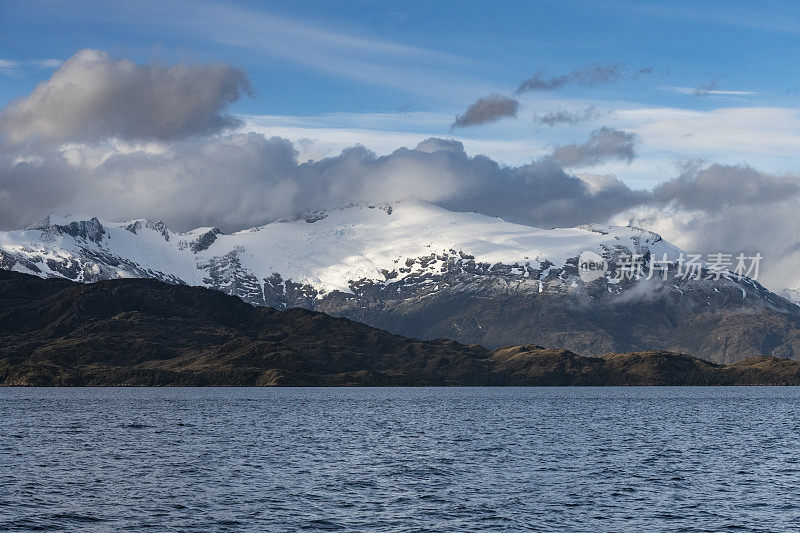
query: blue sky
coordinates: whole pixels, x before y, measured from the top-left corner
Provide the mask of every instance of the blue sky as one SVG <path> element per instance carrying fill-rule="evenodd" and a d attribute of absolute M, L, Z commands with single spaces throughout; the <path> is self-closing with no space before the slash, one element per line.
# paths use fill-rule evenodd
<path fill-rule="evenodd" d="M 800 126 L 796 109 L 800 95 L 800 73 L 794 66 L 800 51 L 800 5 L 793 2 L 654 2 L 632 1 L 407 2 L 329 1 L 279 2 L 186 2 L 166 1 L 115 2 L 23 1 L 5 0 L 0 7 L 0 103 L 25 95 L 52 73 L 47 60 L 64 60 L 81 48 L 93 48 L 138 61 L 227 62 L 248 72 L 255 95 L 236 102 L 231 111 L 249 118 L 250 127 L 258 131 L 319 141 L 308 153 L 311 158 L 334 154 L 348 144 L 360 143 L 382 153 L 431 135 L 452 136 L 463 140 L 469 153 L 485 153 L 512 165 L 539 157 L 556 143 L 578 142 L 600 124 L 623 128 L 640 135 L 640 157 L 632 164 L 616 163 L 594 170 L 616 174 L 632 185 L 649 186 L 674 174 L 681 164 L 695 159 L 752 164 L 771 172 L 790 172 L 799 164 Z M 576 85 L 522 95 L 519 117 L 451 132 L 451 120 L 477 98 L 492 93 L 511 94 L 521 81 L 540 71 L 555 76 L 591 65 L 619 65 L 626 76 L 617 83 L 587 87 Z M 552 110 L 579 110 L 591 106 L 603 116 L 584 124 L 550 127 L 532 126 L 532 118 Z M 707 86 L 718 92 L 695 97 L 694 88 Z M 636 77 L 634 73 L 645 66 L 653 73 Z"/>

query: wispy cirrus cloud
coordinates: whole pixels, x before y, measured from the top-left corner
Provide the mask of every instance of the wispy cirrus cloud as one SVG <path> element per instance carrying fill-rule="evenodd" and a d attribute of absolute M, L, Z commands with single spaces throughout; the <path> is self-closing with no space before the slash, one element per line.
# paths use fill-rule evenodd
<path fill-rule="evenodd" d="M 84 16 L 92 17 L 95 21 L 115 23 L 121 18 L 138 21 L 152 27 L 217 44 L 247 50 L 250 58 L 271 58 L 337 77 L 441 99 L 453 98 L 453 94 L 474 95 L 476 91 L 490 93 L 493 87 L 470 72 L 470 68 L 481 64 L 475 59 L 444 51 L 394 41 L 367 33 L 334 29 L 323 24 L 276 14 L 255 4 L 250 7 L 228 3 L 220 3 L 202 0 L 144 0 L 134 3 L 109 4 L 98 0 L 88 0 Z"/>
<path fill-rule="evenodd" d="M 11 77 L 20 77 L 25 75 L 24 71 L 26 67 L 33 66 L 38 68 L 49 69 L 57 68 L 61 65 L 62 61 L 57 59 L 37 59 L 24 61 L 18 60 L 0 59 L 0 74 Z"/>
<path fill-rule="evenodd" d="M 15 76 L 19 75 L 19 70 L 23 63 L 16 61 L 4 59 L 0 59 L 0 74 L 7 76 Z"/>
<path fill-rule="evenodd" d="M 749 160 L 768 158 L 775 160 L 800 149 L 800 110 L 788 108 L 770 107 L 728 107 L 705 111 L 671 108 L 618 109 L 615 113 L 618 126 L 637 133 L 647 144 L 664 152 L 674 153 L 677 159 L 681 153 L 684 159 L 716 159 L 722 157 L 740 161 L 745 157 Z"/>
<path fill-rule="evenodd" d="M 43 59 L 37 59 L 30 62 L 32 64 L 40 68 L 49 69 L 54 69 L 60 67 L 63 61 L 59 59 L 48 58 Z"/>
<path fill-rule="evenodd" d="M 660 86 L 656 88 L 659 90 L 699 97 L 708 96 L 748 96 L 758 94 L 754 91 L 738 90 L 728 90 L 718 89 L 718 82 L 713 81 L 704 85 L 696 87 L 670 86 Z"/>
<path fill-rule="evenodd" d="M 785 9 L 766 9 L 757 3 L 727 4 L 723 10 L 713 2 L 693 2 L 691 10 L 680 4 L 665 2 L 648 3 L 635 0 L 616 0 L 612 2 L 584 2 L 584 8 L 612 12 L 616 15 L 623 13 L 637 17 L 643 16 L 662 20 L 709 24 L 775 33 L 800 34 L 800 20 L 792 3 L 786 4 Z"/>

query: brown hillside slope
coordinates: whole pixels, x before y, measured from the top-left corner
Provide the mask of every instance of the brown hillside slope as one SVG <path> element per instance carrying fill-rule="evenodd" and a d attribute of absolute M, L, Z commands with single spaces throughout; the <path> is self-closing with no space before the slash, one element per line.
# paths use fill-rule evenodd
<path fill-rule="evenodd" d="M 230 296 L 208 289 L 171 285 L 147 279 L 114 280 L 89 285 L 0 271 L 0 385 L 80 386 L 85 385 L 257 385 L 700 385 L 723 384 L 800 384 L 800 362 L 764 357 L 752 358 L 726 367 L 684 355 L 655 351 L 584 357 L 565 350 L 550 350 L 531 345 L 501 348 L 492 352 L 476 345 L 466 346 L 447 340 L 421 341 L 396 335 L 355 322 L 301 309 L 283 311 L 254 307 Z"/>

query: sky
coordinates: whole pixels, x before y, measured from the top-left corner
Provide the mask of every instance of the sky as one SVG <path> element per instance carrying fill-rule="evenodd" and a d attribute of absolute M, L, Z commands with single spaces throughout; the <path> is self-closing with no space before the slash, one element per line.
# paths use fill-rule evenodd
<path fill-rule="evenodd" d="M 194 225 L 219 225 L 230 230 L 266 222 L 288 211 L 339 205 L 348 201 L 414 198 L 544 226 L 598 222 L 638 224 L 658 232 L 684 248 L 730 252 L 764 250 L 773 266 L 767 278 L 772 287 L 800 287 L 796 208 L 800 160 L 800 70 L 793 67 L 800 52 L 800 5 L 794 2 L 684 1 L 503 1 L 499 2 L 251 1 L 5 1 L 0 4 L 0 190 L 0 230 L 21 226 L 50 211 L 81 209 L 113 218 L 160 217 L 182 230 Z"/>
<path fill-rule="evenodd" d="M 340 130 L 357 130 L 360 143 L 386 153 L 397 143 L 413 144 L 432 134 L 464 139 L 468 153 L 485 153 L 507 164 L 519 164 L 544 153 L 553 143 L 574 141 L 601 123 L 638 132 L 644 139 L 636 163 L 611 166 L 617 175 L 634 185 L 651 186 L 670 175 L 683 160 L 700 158 L 731 163 L 746 161 L 772 172 L 788 172 L 797 167 L 800 75 L 792 60 L 800 54 L 800 6 L 792 2 L 612 2 L 540 1 L 499 2 L 488 8 L 484 2 L 192 2 L 35 2 L 6 0 L 0 8 L 0 59 L 20 66 L 4 68 L 0 103 L 26 94 L 49 74 L 42 61 L 66 59 L 82 48 L 92 48 L 141 61 L 223 61 L 247 72 L 255 95 L 236 102 L 231 111 L 250 117 L 261 131 L 327 139 L 332 151 L 344 147 L 335 142 Z M 618 65 L 627 72 L 619 82 L 588 87 L 577 84 L 521 95 L 519 118 L 451 132 L 452 119 L 478 97 L 493 93 L 512 94 L 521 81 L 540 71 L 554 77 L 590 65 Z M 603 116 L 575 125 L 542 126 L 532 119 L 551 110 L 581 111 L 593 106 Z M 701 87 L 713 87 L 707 95 L 694 95 Z M 653 69 L 649 74 L 636 76 L 638 69 Z"/>

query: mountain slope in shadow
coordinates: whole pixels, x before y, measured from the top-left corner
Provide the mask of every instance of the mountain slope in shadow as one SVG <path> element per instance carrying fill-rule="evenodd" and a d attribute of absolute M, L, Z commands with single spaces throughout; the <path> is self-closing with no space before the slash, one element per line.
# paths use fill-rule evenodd
<path fill-rule="evenodd" d="M 59 279 L 45 279 L 9 271 L 0 271 L 0 385 L 79 386 L 89 385 L 234 386 L 317 385 L 329 386 L 468 385 L 625 385 L 800 384 L 800 362 L 759 356 L 726 367 L 684 355 L 661 352 L 644 352 L 585 357 L 563 350 L 550 350 L 534 345 L 507 347 L 492 351 L 477 345 L 466 346 L 446 339 L 423 341 L 399 336 L 353 321 L 303 309 L 277 310 L 254 306 L 214 290 L 170 284 L 148 279 L 127 279 L 81 284 Z"/>

